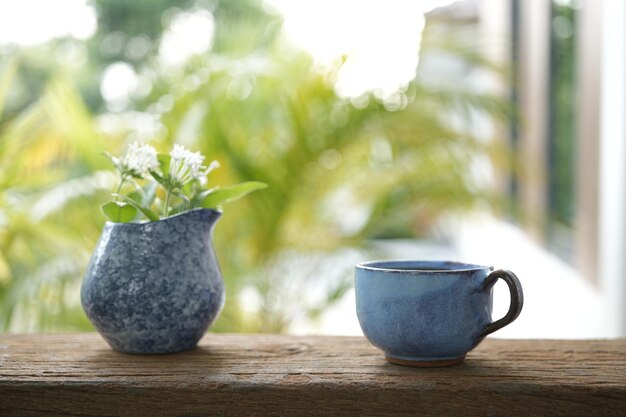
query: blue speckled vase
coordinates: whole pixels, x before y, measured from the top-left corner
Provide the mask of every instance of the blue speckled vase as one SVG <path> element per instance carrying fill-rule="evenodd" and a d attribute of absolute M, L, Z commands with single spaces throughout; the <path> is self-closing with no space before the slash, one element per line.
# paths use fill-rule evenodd
<path fill-rule="evenodd" d="M 369 341 L 384 352 L 387 360 L 393 363 L 410 366 L 446 366 L 462 363 L 467 352 L 475 347 L 489 334 L 511 323 L 520 314 L 523 304 L 523 293 L 518 279 L 512 272 L 503 270 L 494 271 L 491 267 L 453 262 L 433 261 L 375 261 L 358 264 L 356 268 L 356 296 L 357 314 L 362 330 Z M 497 279 L 502 279 L 508 284 L 511 295 L 511 305 L 505 317 L 492 323 L 492 289 Z"/>
<path fill-rule="evenodd" d="M 106 223 L 86 272 L 81 291 L 82 306 L 91 322 L 114 350 L 129 353 L 152 354 L 172 353 L 194 348 L 213 321 L 217 318 L 223 306 L 225 297 L 223 280 L 212 245 L 212 233 L 214 225 L 222 212 L 206 209 L 196 209 L 158 221 L 142 223 Z"/>

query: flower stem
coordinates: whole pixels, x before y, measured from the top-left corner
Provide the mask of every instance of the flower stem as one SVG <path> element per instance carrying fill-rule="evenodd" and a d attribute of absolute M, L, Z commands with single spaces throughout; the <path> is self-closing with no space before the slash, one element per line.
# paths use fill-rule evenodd
<path fill-rule="evenodd" d="M 168 216 L 169 212 L 169 208 L 171 195 L 171 190 L 168 188 L 166 192 L 166 197 L 163 214 L 164 218 Z"/>
<path fill-rule="evenodd" d="M 119 197 L 118 197 L 124 184 L 126 180 L 126 176 L 121 176 L 121 179 L 116 191 L 116 194 L 115 201 L 119 201 Z"/>

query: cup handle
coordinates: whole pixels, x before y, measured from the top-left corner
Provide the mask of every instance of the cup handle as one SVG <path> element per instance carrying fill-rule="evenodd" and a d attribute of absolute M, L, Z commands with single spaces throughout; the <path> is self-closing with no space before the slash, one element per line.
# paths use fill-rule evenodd
<path fill-rule="evenodd" d="M 519 315 L 522 309 L 524 300 L 523 293 L 520 281 L 513 272 L 506 270 L 495 270 L 488 275 L 483 285 L 483 289 L 491 289 L 498 279 L 502 279 L 507 283 L 510 293 L 510 306 L 506 315 L 500 319 L 487 325 L 481 336 L 483 337 L 500 329 L 513 322 Z"/>

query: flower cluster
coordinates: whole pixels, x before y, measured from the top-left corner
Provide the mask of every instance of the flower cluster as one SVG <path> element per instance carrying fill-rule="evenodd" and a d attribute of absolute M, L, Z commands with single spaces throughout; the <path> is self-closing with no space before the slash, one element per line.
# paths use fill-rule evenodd
<path fill-rule="evenodd" d="M 206 177 L 211 171 L 219 166 L 218 161 L 212 161 L 208 167 L 202 165 L 204 161 L 205 157 L 198 152 L 193 152 L 180 145 L 176 144 L 170 153 L 171 160 L 170 161 L 169 173 L 172 181 L 177 187 L 181 188 L 191 180 L 197 180 L 203 185 L 206 181 Z"/>
<path fill-rule="evenodd" d="M 208 166 L 204 165 L 205 158 L 200 152 L 193 152 L 180 145 L 175 145 L 168 154 L 159 154 L 151 145 L 134 143 L 130 145 L 125 155 L 120 158 L 107 154 L 120 173 L 120 182 L 115 193 L 113 193 L 114 200 L 102 205 L 101 210 L 108 219 L 115 222 L 134 222 L 145 218 L 150 221 L 154 221 L 197 208 L 215 209 L 228 202 L 236 200 L 253 191 L 266 188 L 265 184 L 253 181 L 245 182 L 222 188 L 214 186 L 207 190 L 207 175 L 220 165 L 214 160 Z M 123 193 L 124 189 L 131 189 L 128 194 Z M 143 186 L 138 182 L 145 182 Z"/>
<path fill-rule="evenodd" d="M 112 157 L 113 161 L 120 170 L 123 177 L 128 176 L 136 178 L 144 178 L 148 175 L 150 170 L 155 170 L 159 166 L 156 149 L 148 144 L 143 144 L 131 143 L 126 154 L 121 158 Z"/>

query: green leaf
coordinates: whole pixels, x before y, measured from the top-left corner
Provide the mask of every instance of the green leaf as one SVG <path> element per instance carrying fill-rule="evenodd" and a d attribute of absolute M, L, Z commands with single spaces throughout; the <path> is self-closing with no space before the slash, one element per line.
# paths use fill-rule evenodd
<path fill-rule="evenodd" d="M 219 189 L 219 187 L 215 187 L 210 189 L 199 192 L 193 196 L 190 202 L 190 206 L 193 208 L 203 207 L 202 203 L 207 196 L 212 193 Z"/>
<path fill-rule="evenodd" d="M 171 208 L 167 216 L 171 216 L 188 210 L 193 206 L 191 206 L 191 202 L 189 198 L 181 192 L 177 191 L 172 191 L 172 195 L 173 195 L 177 197 L 183 202 Z"/>
<path fill-rule="evenodd" d="M 137 213 L 137 209 L 132 205 L 128 204 L 124 202 L 109 202 L 101 206 L 101 211 L 110 221 L 122 223 L 126 223 L 130 222 L 135 219 Z"/>
<path fill-rule="evenodd" d="M 168 182 L 167 183 L 166 177 L 162 176 L 157 172 L 153 170 L 151 170 L 149 171 L 152 177 L 160 184 L 167 188 Z"/>
<path fill-rule="evenodd" d="M 143 191 L 137 190 L 127 195 L 127 197 L 139 204 L 141 204 L 141 203 L 143 199 Z"/>
<path fill-rule="evenodd" d="M 114 194 L 114 196 L 118 197 L 125 200 L 125 201 L 136 209 L 140 211 L 151 221 L 155 221 L 159 220 L 159 216 L 151 210 L 149 208 L 145 207 L 138 203 L 134 200 L 127 196 L 116 194 Z"/>
<path fill-rule="evenodd" d="M 127 197 L 140 205 L 143 198 L 143 190 L 140 188 L 135 191 L 129 194 L 128 195 Z M 134 220 L 140 220 L 141 214 L 139 210 L 136 210 L 136 216 Z M 134 205 L 130 205 L 133 206 L 134 208 Z"/>
<path fill-rule="evenodd" d="M 245 182 L 228 187 L 211 190 L 203 199 L 200 204 L 201 207 L 208 208 L 215 208 L 221 205 L 238 199 L 254 191 L 267 188 L 267 184 L 261 182 L 251 181 L 249 182 Z"/>
<path fill-rule="evenodd" d="M 128 197 L 137 203 L 146 208 L 151 207 L 156 197 L 156 190 L 158 186 L 158 182 L 153 181 L 142 187 L 137 186 L 137 190 L 129 194 L 128 193 Z"/>
<path fill-rule="evenodd" d="M 142 206 L 146 207 L 150 207 L 154 203 L 156 196 L 156 192 L 158 185 L 158 181 L 152 181 L 143 187 L 144 194 L 141 202 Z"/>
<path fill-rule="evenodd" d="M 181 192 L 177 191 L 173 191 L 172 194 L 179 198 L 183 201 L 185 205 L 189 206 L 190 204 L 191 203 L 189 198 Z"/>

